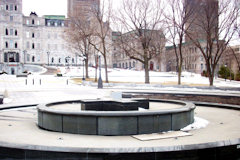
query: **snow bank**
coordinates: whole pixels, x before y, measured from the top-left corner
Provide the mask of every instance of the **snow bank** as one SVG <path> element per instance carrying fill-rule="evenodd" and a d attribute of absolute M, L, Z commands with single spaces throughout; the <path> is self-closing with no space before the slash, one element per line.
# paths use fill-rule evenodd
<path fill-rule="evenodd" d="M 181 131 L 187 131 L 199 129 L 207 127 L 207 126 L 209 123 L 207 120 L 197 117 L 194 118 L 194 123 L 193 123 L 189 125 L 184 128 L 181 129 Z"/>

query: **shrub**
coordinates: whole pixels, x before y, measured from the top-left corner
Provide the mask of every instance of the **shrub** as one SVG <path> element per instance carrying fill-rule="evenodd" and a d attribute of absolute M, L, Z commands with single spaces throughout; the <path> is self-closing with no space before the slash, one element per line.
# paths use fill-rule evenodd
<path fill-rule="evenodd" d="M 232 81 L 234 78 L 234 73 L 231 71 L 230 70 L 228 67 L 222 66 L 221 67 L 218 73 L 220 78 L 229 79 L 231 78 Z"/>

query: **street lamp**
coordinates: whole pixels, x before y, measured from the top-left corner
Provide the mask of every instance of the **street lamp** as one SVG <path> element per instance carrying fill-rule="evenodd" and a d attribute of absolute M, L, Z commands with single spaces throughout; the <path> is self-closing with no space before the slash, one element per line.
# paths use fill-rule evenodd
<path fill-rule="evenodd" d="M 48 67 L 49 65 L 49 57 L 50 53 L 51 52 L 47 51 L 48 59 Z"/>
<path fill-rule="evenodd" d="M 101 76 L 101 56 L 99 53 L 99 74 L 98 85 L 98 89 L 102 89 L 103 88 L 103 84 Z"/>

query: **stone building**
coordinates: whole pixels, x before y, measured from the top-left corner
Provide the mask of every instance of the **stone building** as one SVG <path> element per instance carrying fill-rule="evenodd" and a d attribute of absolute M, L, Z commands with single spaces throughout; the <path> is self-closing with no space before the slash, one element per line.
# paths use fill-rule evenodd
<path fill-rule="evenodd" d="M 192 40 L 198 40 L 203 48 L 206 48 L 206 43 L 205 39 L 207 38 L 206 32 L 204 31 L 205 23 L 203 23 L 203 19 L 207 17 L 204 15 L 204 11 L 203 11 L 206 4 L 207 3 L 208 3 L 211 14 L 216 15 L 218 14 L 218 1 L 216 0 L 185 0 L 187 11 L 190 15 L 185 28 L 188 28 L 187 33 L 186 35 L 185 33 L 185 41 L 182 48 L 183 52 L 183 62 L 182 71 L 185 71 L 197 73 L 202 73 L 202 72 L 207 70 L 205 60 L 200 50 L 194 45 L 192 41 L 187 35 L 191 35 Z M 173 46 L 169 46 L 167 47 L 166 48 L 166 71 L 177 71 L 177 65 L 175 52 Z M 212 33 L 219 33 L 218 32 L 218 18 L 217 18 L 212 21 Z M 220 60 L 219 64 L 216 68 L 216 75 L 218 71 L 221 64 L 222 64 L 222 60 Z M 215 37 L 217 36 L 214 34 L 210 34 Z M 210 20 L 206 20 L 206 22 L 208 21 Z"/>
<path fill-rule="evenodd" d="M 22 37 L 23 27 L 22 22 L 23 18 L 22 13 L 22 0 L 1 0 L 0 3 L 0 69 L 8 73 L 15 74 L 21 73 L 23 70 L 23 64 L 20 62 L 23 62 L 22 41 Z"/>
<path fill-rule="evenodd" d="M 240 72 L 240 45 L 236 45 L 234 46 L 228 47 L 228 48 L 225 53 L 223 57 L 224 63 L 223 65 L 227 65 L 226 66 L 231 69 L 231 71 L 235 73 L 236 74 Z"/>
<path fill-rule="evenodd" d="M 67 12 L 68 17 L 75 16 L 73 15 L 77 12 L 81 12 L 80 13 L 86 16 L 89 16 L 89 11 L 92 7 L 97 8 L 101 7 L 100 6 L 100 0 L 68 0 L 68 14 Z"/>
<path fill-rule="evenodd" d="M 182 50 L 183 54 L 183 62 L 182 71 L 186 71 L 196 73 L 202 73 L 206 68 L 205 61 L 200 51 L 197 47 L 190 43 L 184 43 L 183 46 Z M 166 70 L 167 72 L 172 71 L 176 72 L 177 70 L 177 65 L 175 53 L 174 48 L 173 46 L 167 46 L 166 49 Z"/>
<path fill-rule="evenodd" d="M 134 37 L 135 32 L 133 31 L 122 34 L 118 32 L 112 32 L 113 51 L 112 56 L 113 62 L 113 66 L 114 68 L 131 69 L 140 70 L 144 70 L 144 66 L 143 63 L 142 63 L 137 60 L 132 58 L 131 59 L 129 55 L 127 55 L 122 47 L 121 40 L 121 36 L 125 38 L 128 42 L 133 47 L 135 51 L 142 52 L 142 50 L 140 42 L 135 38 Z M 163 54 L 165 46 L 166 41 L 162 31 L 150 31 L 154 33 L 152 38 L 155 39 L 150 42 L 156 47 L 158 42 L 159 51 L 152 58 L 149 63 L 149 70 L 153 71 L 163 71 L 165 70 L 163 64 L 163 58 L 164 54 Z M 139 54 L 139 59 L 143 58 Z M 149 29 L 148 31 L 144 31 L 146 32 L 150 32 Z"/>
<path fill-rule="evenodd" d="M 0 0 L 0 70 L 8 73 L 9 74 L 21 74 L 24 70 L 24 64 L 33 64 L 42 65 L 46 64 L 59 66 L 66 65 L 80 65 L 80 58 L 71 52 L 65 39 L 64 38 L 64 32 L 67 26 L 67 20 L 66 16 L 48 15 L 40 17 L 34 11 L 28 16 L 24 16 L 22 12 L 22 0 Z M 74 5 L 73 1 L 69 1 L 69 6 Z"/>

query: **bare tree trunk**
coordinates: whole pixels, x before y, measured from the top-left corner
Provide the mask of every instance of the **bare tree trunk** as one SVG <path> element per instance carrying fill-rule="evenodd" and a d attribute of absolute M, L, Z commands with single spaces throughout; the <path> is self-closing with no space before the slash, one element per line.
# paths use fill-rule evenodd
<path fill-rule="evenodd" d="M 86 74 L 86 78 L 89 78 L 88 67 L 89 60 L 90 59 L 86 58 L 85 63 L 85 68 Z"/>
<path fill-rule="evenodd" d="M 182 62 L 180 62 L 180 64 L 178 68 L 178 85 L 181 85 L 181 81 L 182 69 Z"/>
<path fill-rule="evenodd" d="M 104 57 L 104 60 L 105 72 L 106 83 L 109 83 L 108 78 L 108 74 L 107 61 L 106 56 L 102 56 Z M 100 65 L 99 67 L 101 67 Z"/>
<path fill-rule="evenodd" d="M 95 82 L 97 82 L 97 76 L 98 62 L 98 57 L 96 55 L 95 60 Z"/>
<path fill-rule="evenodd" d="M 145 69 L 145 84 L 150 84 L 150 80 L 149 71 L 149 66 L 148 61 L 145 61 L 144 67 Z"/>

